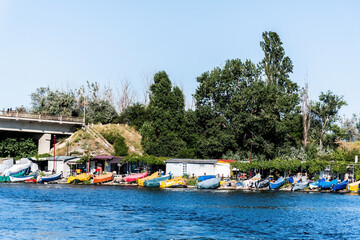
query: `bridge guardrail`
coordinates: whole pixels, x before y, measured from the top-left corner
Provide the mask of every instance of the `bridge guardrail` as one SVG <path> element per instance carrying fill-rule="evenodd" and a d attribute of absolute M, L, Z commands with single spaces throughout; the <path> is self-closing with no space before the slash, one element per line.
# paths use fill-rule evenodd
<path fill-rule="evenodd" d="M 73 122 L 83 122 L 83 118 L 77 117 L 60 116 L 50 115 L 37 114 L 27 113 L 21 113 L 14 111 L 0 111 L 0 116 L 4 117 L 21 118 L 33 119 L 46 120 L 62 121 Z"/>

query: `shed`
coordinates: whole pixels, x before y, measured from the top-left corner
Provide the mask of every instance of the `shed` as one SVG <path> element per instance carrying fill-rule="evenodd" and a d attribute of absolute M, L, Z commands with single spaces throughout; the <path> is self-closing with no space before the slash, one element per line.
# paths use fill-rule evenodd
<path fill-rule="evenodd" d="M 166 174 L 171 173 L 175 176 L 180 176 L 185 175 L 199 177 L 197 176 L 210 175 L 218 175 L 221 177 L 231 177 L 231 167 L 230 162 L 222 160 L 214 159 L 169 159 L 165 161 L 166 165 Z"/>

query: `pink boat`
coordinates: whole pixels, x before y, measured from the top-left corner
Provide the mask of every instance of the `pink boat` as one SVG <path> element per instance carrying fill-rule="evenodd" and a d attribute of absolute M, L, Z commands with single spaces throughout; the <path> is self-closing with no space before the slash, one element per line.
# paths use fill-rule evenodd
<path fill-rule="evenodd" d="M 140 173 L 128 176 L 123 178 L 124 181 L 129 182 L 134 182 L 138 179 L 139 179 L 143 178 L 147 176 L 147 172 L 143 172 L 145 173 Z"/>

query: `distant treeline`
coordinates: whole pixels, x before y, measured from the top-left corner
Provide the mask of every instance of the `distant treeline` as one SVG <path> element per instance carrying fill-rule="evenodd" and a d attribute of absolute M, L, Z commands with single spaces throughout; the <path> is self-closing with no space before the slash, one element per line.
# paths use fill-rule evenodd
<path fill-rule="evenodd" d="M 355 115 L 352 119 L 340 119 L 338 115 L 339 109 L 346 104 L 344 98 L 329 91 L 322 92 L 316 101 L 309 101 L 307 85 L 301 88 L 289 78 L 294 65 L 286 54 L 280 38 L 276 32 L 264 32 L 260 44 L 264 57 L 259 63 L 237 59 L 227 60 L 224 66 L 215 68 L 197 77 L 198 86 L 193 96 L 195 103 L 194 109 L 185 109 L 184 95 L 181 89 L 173 85 L 166 72 L 162 71 L 155 74 L 147 92 L 149 101 L 144 103 L 135 103 L 129 91 L 129 84 L 125 84 L 118 101 L 114 104 L 112 88 L 108 87 L 101 91 L 98 83 L 90 83 L 79 89 L 64 91 L 41 88 L 31 95 L 32 103 L 31 112 L 36 113 L 74 116 L 85 117 L 87 123 L 126 123 L 135 127 L 142 135 L 142 145 L 145 153 L 155 156 L 189 158 L 228 158 L 238 160 L 249 160 L 251 147 L 254 161 L 265 161 L 279 158 L 306 161 L 327 158 L 336 152 L 338 140 L 355 141 L 359 139 L 359 122 Z M 350 160 L 344 157 L 338 161 Z"/>

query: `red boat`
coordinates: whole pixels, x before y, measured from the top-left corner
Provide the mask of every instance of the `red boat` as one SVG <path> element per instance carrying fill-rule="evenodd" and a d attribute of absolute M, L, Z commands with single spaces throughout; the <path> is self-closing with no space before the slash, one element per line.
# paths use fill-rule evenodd
<path fill-rule="evenodd" d="M 147 176 L 147 172 L 143 172 L 145 173 L 140 173 L 128 176 L 123 178 L 124 181 L 129 182 L 134 182 L 138 179 L 139 179 L 143 178 Z"/>
<path fill-rule="evenodd" d="M 28 183 L 36 183 L 36 179 L 29 179 L 24 182 Z"/>

